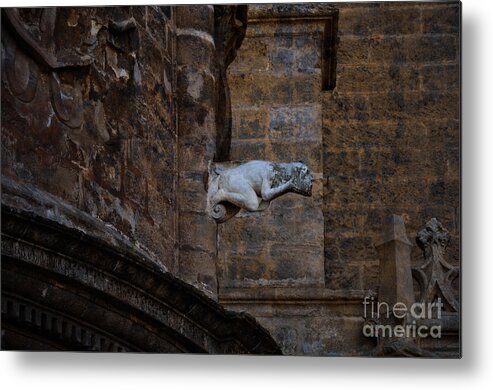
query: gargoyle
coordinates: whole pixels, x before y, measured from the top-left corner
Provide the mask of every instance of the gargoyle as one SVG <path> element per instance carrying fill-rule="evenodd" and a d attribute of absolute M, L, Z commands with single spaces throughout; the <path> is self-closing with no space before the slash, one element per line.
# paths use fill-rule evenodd
<path fill-rule="evenodd" d="M 209 168 L 208 191 L 208 213 L 218 223 L 224 222 L 236 214 L 243 208 L 249 211 L 261 211 L 266 209 L 272 200 L 288 192 L 298 193 L 304 196 L 311 196 L 313 178 L 307 166 L 301 162 L 285 163 L 276 163 L 258 160 L 241 163 L 210 163 Z"/>

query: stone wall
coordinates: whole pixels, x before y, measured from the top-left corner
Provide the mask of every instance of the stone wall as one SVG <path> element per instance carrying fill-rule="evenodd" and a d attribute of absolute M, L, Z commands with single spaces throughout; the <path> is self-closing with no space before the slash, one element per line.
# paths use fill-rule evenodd
<path fill-rule="evenodd" d="M 268 211 L 259 214 L 243 213 L 219 227 L 218 236 L 220 302 L 231 308 L 250 311 L 270 330 L 287 354 L 341 355 L 369 355 L 374 347 L 373 341 L 362 336 L 363 316 L 362 297 L 370 291 L 377 292 L 379 259 L 374 247 L 382 232 L 386 215 L 395 214 L 403 216 L 411 241 L 430 217 L 437 217 L 452 234 L 452 242 L 447 254 L 451 263 L 459 263 L 460 120 L 459 115 L 459 25 L 460 5 L 456 3 L 339 3 L 335 88 L 329 90 L 322 82 L 324 46 L 331 34 L 322 35 L 323 18 L 332 13 L 330 5 L 250 5 L 247 36 L 229 73 L 233 110 L 233 129 L 231 159 L 265 159 L 279 161 L 302 159 L 317 173 L 322 165 L 322 174 L 315 185 L 314 197 L 308 200 L 291 194 L 275 200 Z M 412 251 L 416 264 L 422 264 L 421 253 L 415 244 Z M 316 247 L 323 228 L 323 259 Z"/>
<path fill-rule="evenodd" d="M 215 234 L 215 224 L 205 213 L 205 201 L 204 174 L 207 170 L 207 163 L 214 158 L 216 142 L 214 100 L 215 96 L 215 62 L 214 27 L 214 7 L 209 5 L 192 6 L 175 6 L 177 27 L 177 67 L 179 96 L 177 110 L 179 153 L 178 170 L 179 180 L 179 268 L 178 272 L 186 281 L 201 287 L 211 295 L 216 295 Z"/>
<path fill-rule="evenodd" d="M 276 162 L 304 161 L 318 180 L 314 181 L 313 196 L 306 198 L 299 195 L 289 194 L 273 201 L 269 208 L 263 212 L 243 212 L 218 228 L 219 283 L 222 288 L 239 287 L 324 287 L 323 263 L 322 162 L 322 110 L 320 102 L 322 78 L 321 64 L 322 40 L 326 21 L 333 11 L 333 7 L 326 7 L 326 18 L 307 19 L 309 12 L 301 7 L 286 9 L 296 22 L 286 22 L 275 9 L 251 6 L 246 37 L 236 59 L 230 67 L 228 78 L 231 86 L 233 121 L 233 128 L 230 160 L 270 160 Z"/>
<path fill-rule="evenodd" d="M 2 49 L 2 174 L 23 183 L 28 183 L 69 203 L 127 236 L 137 246 L 145 247 L 168 269 L 213 297 L 217 295 L 216 244 L 216 225 L 205 213 L 206 189 L 204 183 L 208 162 L 217 158 L 217 145 L 226 152 L 229 147 L 229 95 L 225 72 L 243 38 L 245 29 L 246 6 L 204 6 L 13 9 L 3 11 Z"/>
<path fill-rule="evenodd" d="M 65 201 L 125 234 L 134 244 L 146 246 L 170 270 L 176 269 L 176 183 L 177 143 L 174 96 L 175 92 L 174 41 L 175 27 L 171 7 L 143 7 L 22 9 L 18 13 L 12 8 L 10 18 L 3 9 L 2 40 L 2 173 L 22 183 L 28 183 Z M 22 32 L 29 38 L 22 39 Z"/>
<path fill-rule="evenodd" d="M 50 194 L 122 235 L 138 250 L 143 250 L 174 273 L 231 308 L 250 312 L 271 332 L 286 354 L 341 355 L 369 355 L 375 342 L 362 336 L 362 297 L 369 291 L 378 289 L 378 258 L 374 247 L 388 214 L 402 215 L 410 238 L 432 217 L 438 218 L 453 236 L 447 259 L 456 266 L 459 262 L 460 113 L 459 108 L 459 3 L 359 3 L 355 4 L 250 5 L 247 35 L 228 73 L 233 111 L 230 151 L 227 81 L 220 79 L 235 51 L 217 40 L 231 37 L 228 22 L 239 31 L 231 47 L 239 48 L 245 14 L 222 10 L 223 21 L 216 20 L 216 6 L 172 7 L 65 8 L 45 10 L 2 11 L 2 175 L 27 188 Z M 304 161 L 315 174 L 313 197 L 305 198 L 291 193 L 273 201 L 270 208 L 260 213 L 242 212 L 219 227 L 205 214 L 207 161 L 242 160 Z M 417 246 L 412 248 L 415 264 L 423 263 Z M 221 47 L 222 64 L 217 60 L 217 47 Z M 337 57 L 331 44 L 338 38 Z M 218 25 L 222 30 L 222 38 L 216 35 Z"/>
<path fill-rule="evenodd" d="M 2 9 L 2 199 L 2 348 L 28 350 L 65 350 L 280 354 L 279 346 L 250 314 L 229 312 L 217 303 L 216 224 L 205 212 L 206 189 L 204 183 L 208 162 L 217 158 L 217 145 L 228 151 L 229 95 L 224 74 L 244 36 L 247 6 L 205 6 L 18 9 Z"/>
<path fill-rule="evenodd" d="M 387 215 L 396 214 L 404 218 L 409 236 L 413 239 L 427 220 L 437 217 L 453 235 L 448 254 L 452 263 L 457 265 L 459 260 L 460 117 L 459 65 L 460 57 L 459 47 L 460 5 L 456 3 L 369 3 L 365 4 L 341 4 L 339 18 L 339 41 L 337 59 L 337 82 L 335 91 L 323 94 L 325 258 L 326 282 L 329 289 L 377 289 L 378 260 L 374 246 Z M 416 244 L 413 249 L 414 258 L 422 258 Z"/>

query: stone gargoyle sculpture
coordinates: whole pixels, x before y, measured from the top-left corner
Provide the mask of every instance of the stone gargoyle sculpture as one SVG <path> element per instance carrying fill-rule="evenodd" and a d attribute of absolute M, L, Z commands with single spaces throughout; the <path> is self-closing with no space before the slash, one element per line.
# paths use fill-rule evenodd
<path fill-rule="evenodd" d="M 208 182 L 208 214 L 218 223 L 225 222 L 243 209 L 250 211 L 261 211 L 266 209 L 272 200 L 286 193 L 291 192 L 311 197 L 313 177 L 306 165 L 301 162 L 283 163 L 256 160 L 245 162 L 209 163 Z"/>

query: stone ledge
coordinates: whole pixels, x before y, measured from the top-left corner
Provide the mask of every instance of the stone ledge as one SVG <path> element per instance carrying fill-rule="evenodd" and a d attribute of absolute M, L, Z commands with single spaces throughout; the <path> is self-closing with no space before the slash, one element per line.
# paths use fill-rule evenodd
<path fill-rule="evenodd" d="M 276 20 L 281 19 L 286 19 L 293 18 L 291 19 L 320 18 L 325 18 L 334 16 L 338 14 L 338 9 L 333 5 L 325 3 L 307 3 L 301 4 L 272 4 L 250 5 L 249 8 L 248 19 L 249 23 L 254 22 L 258 19 L 272 19 Z"/>
<path fill-rule="evenodd" d="M 370 293 L 363 290 L 331 290 L 324 288 L 311 288 L 307 287 L 299 288 L 270 287 L 257 287 L 253 288 L 229 288 L 221 289 L 219 293 L 219 301 L 221 304 L 240 303 L 267 303 L 284 304 L 288 303 L 299 304 L 304 302 L 309 303 L 337 303 L 342 302 L 352 304 L 361 304 L 364 297 Z"/>

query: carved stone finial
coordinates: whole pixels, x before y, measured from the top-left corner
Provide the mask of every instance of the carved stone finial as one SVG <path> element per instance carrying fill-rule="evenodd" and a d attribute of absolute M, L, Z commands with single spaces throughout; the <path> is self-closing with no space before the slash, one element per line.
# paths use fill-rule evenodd
<path fill-rule="evenodd" d="M 426 227 L 419 232 L 418 232 L 416 240 L 418 245 L 422 250 L 426 252 L 435 245 L 443 249 L 447 247 L 450 240 L 450 234 L 436 218 L 432 218 L 431 220 L 427 222 Z"/>
<path fill-rule="evenodd" d="M 243 208 L 249 211 L 261 211 L 266 209 L 272 200 L 288 192 L 292 192 L 307 196 L 311 196 L 313 178 L 307 166 L 301 162 L 285 163 L 277 163 L 257 160 L 258 161 L 219 163 L 209 163 L 208 192 L 208 214 L 219 224 L 229 219 Z"/>
<path fill-rule="evenodd" d="M 436 218 L 433 218 L 427 223 L 425 228 L 418 232 L 416 239 L 418 246 L 422 249 L 425 261 L 422 266 L 413 269 L 413 273 L 420 286 L 421 296 L 421 301 L 426 302 L 434 302 L 436 297 L 440 297 L 444 301 L 444 305 L 445 310 L 459 312 L 459 302 L 455 299 L 452 286 L 452 282 L 458 277 L 459 273 L 458 269 L 447 262 L 444 257 L 444 251 L 450 241 L 450 234 Z"/>

